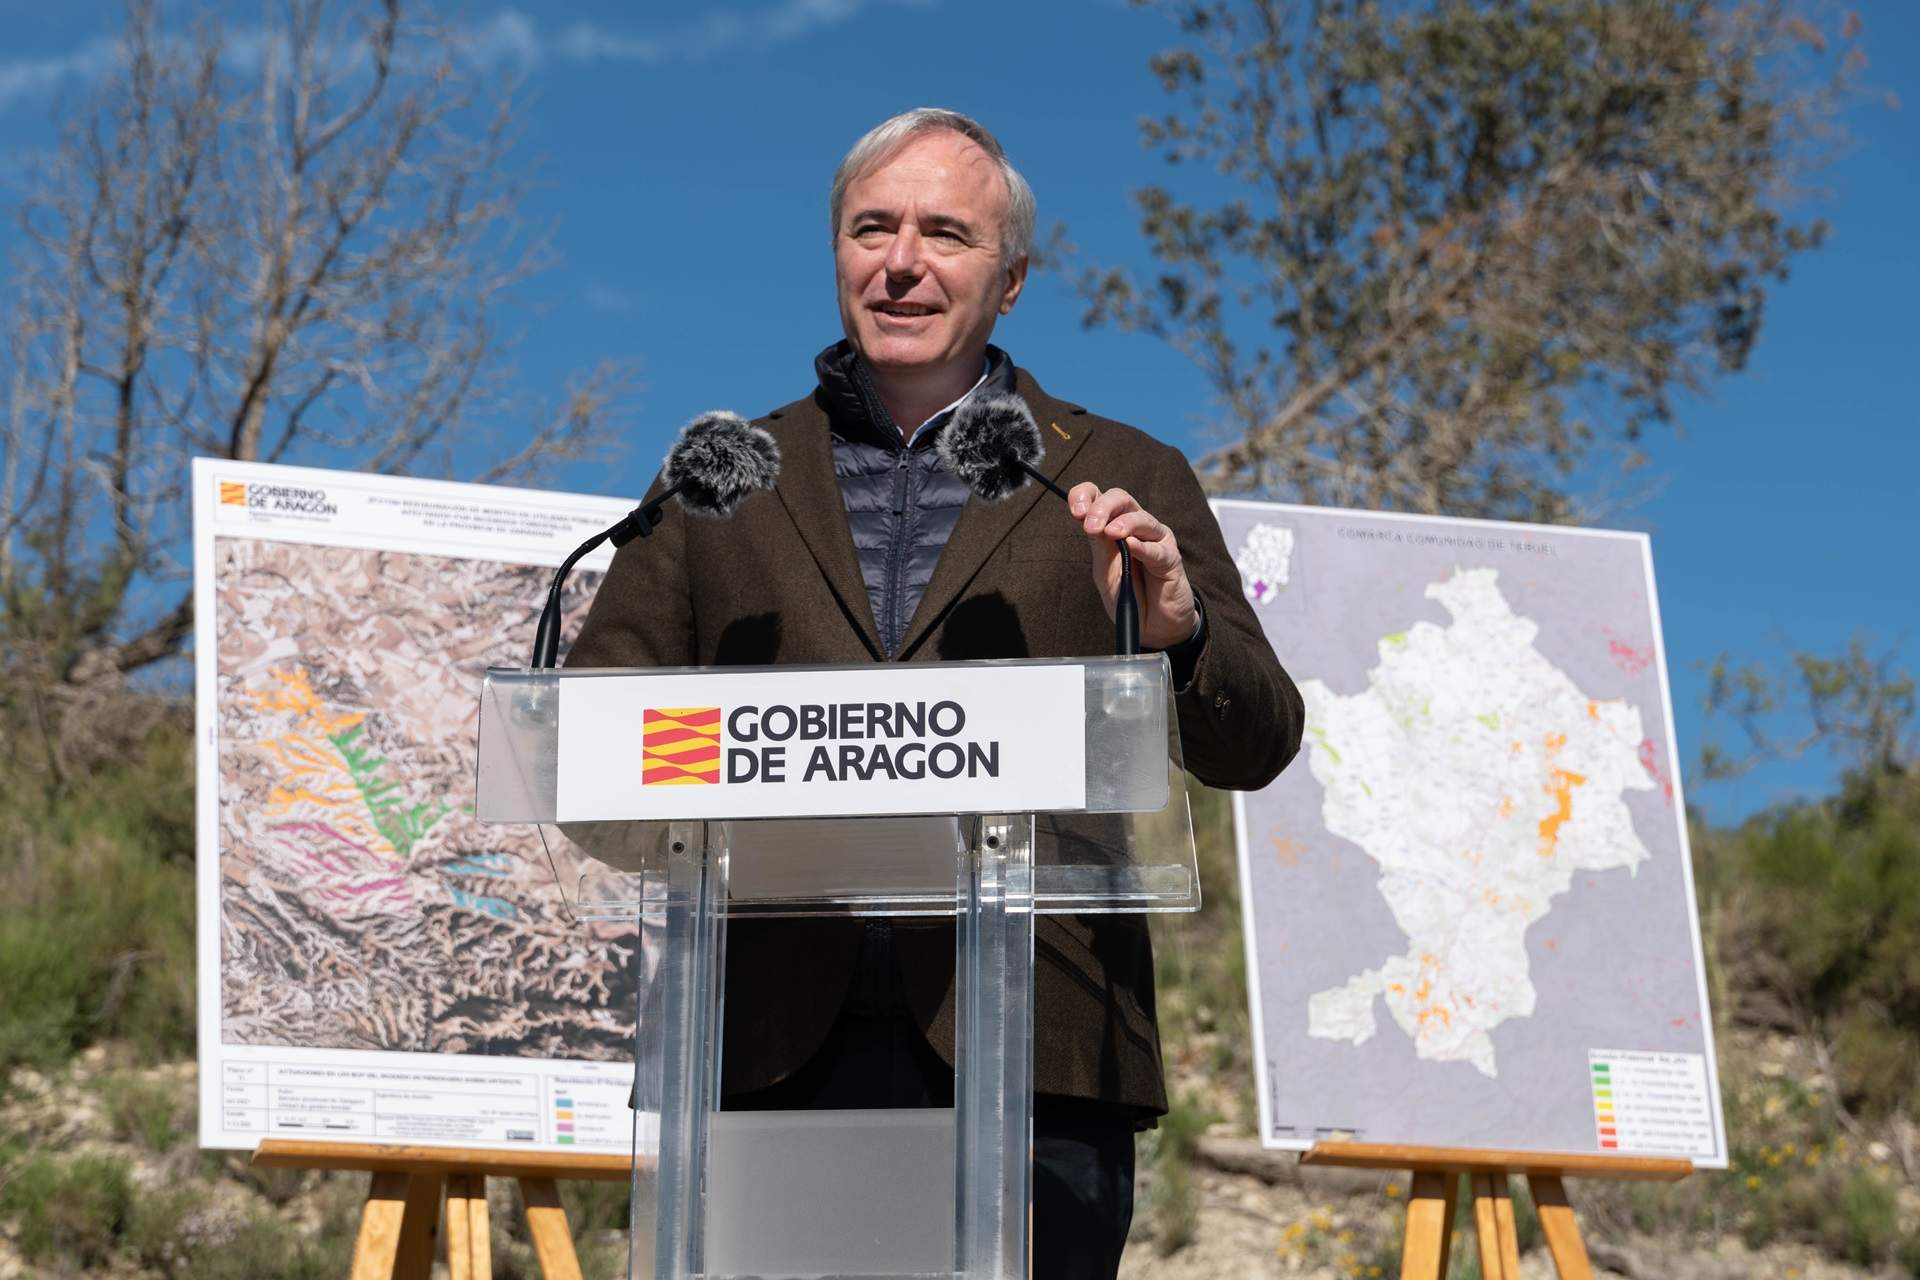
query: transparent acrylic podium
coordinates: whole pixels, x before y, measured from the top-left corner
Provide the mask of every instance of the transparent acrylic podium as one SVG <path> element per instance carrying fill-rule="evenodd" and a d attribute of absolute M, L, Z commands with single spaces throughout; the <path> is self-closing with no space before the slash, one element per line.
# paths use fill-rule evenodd
<path fill-rule="evenodd" d="M 1048 814 L 983 812 L 603 822 L 572 812 L 557 826 L 561 683 L 693 675 L 689 670 L 490 671 L 482 694 L 477 795 L 481 822 L 540 824 L 561 890 L 578 920 L 635 924 L 635 1099 L 640 1150 L 632 1182 L 630 1275 L 688 1280 L 694 1277 L 1026 1277 L 1031 1117 L 1033 923 L 1035 914 L 1180 911 L 1200 905 L 1193 839 L 1165 658 L 1146 657 L 913 665 L 912 669 L 1049 666 L 1075 669 L 1084 677 L 1085 806 Z M 826 1111 L 721 1111 L 719 1092 L 727 922 L 749 916 L 946 917 L 955 919 L 954 1106 L 950 1109 Z M 727 668 L 726 673 L 831 671 L 831 667 Z"/>

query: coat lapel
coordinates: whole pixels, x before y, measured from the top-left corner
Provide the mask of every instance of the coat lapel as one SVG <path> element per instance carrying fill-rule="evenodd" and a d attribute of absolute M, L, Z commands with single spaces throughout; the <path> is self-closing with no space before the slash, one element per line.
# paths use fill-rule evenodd
<path fill-rule="evenodd" d="M 829 588 L 875 659 L 885 659 L 849 526 L 844 501 L 833 467 L 831 435 L 826 415 L 811 398 L 775 411 L 764 424 L 774 433 L 781 451 L 781 469 L 775 490 Z"/>
<path fill-rule="evenodd" d="M 1039 502 L 1060 504 L 1062 500 L 1031 480 L 1025 487 L 1001 502 L 989 504 L 970 496 L 956 523 L 903 638 L 899 653 L 910 654 L 977 574 L 1019 521 Z M 1056 482 L 1089 435 L 1084 409 L 1049 398 L 1023 369 L 1018 372 L 1017 390 L 1032 411 L 1039 426 L 1045 451 L 1038 470 Z"/>

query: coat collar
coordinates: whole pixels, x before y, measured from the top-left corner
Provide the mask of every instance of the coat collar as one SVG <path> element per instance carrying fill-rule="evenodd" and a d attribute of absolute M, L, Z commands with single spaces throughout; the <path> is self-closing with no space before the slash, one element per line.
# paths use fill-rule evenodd
<path fill-rule="evenodd" d="M 847 439 L 864 441 L 891 450 L 902 448 L 903 427 L 893 421 L 878 392 L 869 369 L 848 340 L 844 339 L 824 349 L 814 360 L 819 398 L 836 433 Z M 1006 352 L 990 344 L 986 348 L 985 370 L 976 390 L 981 394 L 1011 394 L 1015 392 L 1015 368 Z"/>
<path fill-rule="evenodd" d="M 761 423 L 776 437 L 783 459 L 775 491 L 828 587 L 875 660 L 885 660 L 832 461 L 830 390 L 822 386 L 810 397 L 771 412 Z M 968 498 L 902 639 L 899 657 L 909 657 L 1017 524 L 1039 501 L 1060 501 L 1037 484 L 1030 483 L 1010 497 L 992 505 Z M 1085 408 L 1049 397 L 1026 370 L 1015 370 L 1015 389 L 1034 414 L 1047 449 L 1039 469 L 1056 482 L 1090 435 Z"/>

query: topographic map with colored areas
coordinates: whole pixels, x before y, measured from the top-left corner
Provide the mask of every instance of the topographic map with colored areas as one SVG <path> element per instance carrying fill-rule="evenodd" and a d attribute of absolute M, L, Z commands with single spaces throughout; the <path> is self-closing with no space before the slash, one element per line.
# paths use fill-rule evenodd
<path fill-rule="evenodd" d="M 473 817 L 475 719 L 481 678 L 489 665 L 522 665 L 548 570 L 499 562 L 222 537 L 217 543 L 222 1035 L 226 1043 L 617 1060 L 629 1055 L 634 987 L 626 966 L 632 938 L 618 927 L 581 925 L 566 916 L 537 831 L 480 825 Z M 580 574 L 567 594 L 569 631 L 582 618 L 596 575 Z"/>
<path fill-rule="evenodd" d="M 1302 692 L 1307 717 L 1301 754 L 1274 784 L 1238 802 L 1252 998 L 1259 1037 L 1264 1140 L 1296 1148 L 1330 1137 L 1432 1146 L 1587 1151 L 1616 1136 L 1597 1127 L 1589 1056 L 1627 1052 L 1701 1059 L 1710 1078 L 1712 1050 L 1683 822 L 1673 783 L 1673 746 L 1647 544 L 1640 536 L 1224 501 L 1215 508 L 1257 618 Z M 1697 1119 L 1710 1100 L 1685 1101 Z"/>
<path fill-rule="evenodd" d="M 1460 570 L 1424 592 L 1452 614 L 1446 628 L 1425 622 L 1381 639 L 1367 690 L 1343 697 L 1312 678 L 1303 682 L 1311 773 L 1324 792 L 1322 817 L 1329 831 L 1354 843 L 1381 865 L 1380 890 L 1409 944 L 1403 953 L 1309 999 L 1310 1034 L 1360 1044 L 1375 1033 L 1373 1006 L 1379 996 L 1422 1058 L 1467 1061 L 1488 1076 L 1498 1075 L 1490 1029 L 1534 1011 L 1536 994 L 1529 977 L 1524 935 L 1570 887 L 1576 870 L 1632 869 L 1650 856 L 1633 830 L 1623 794 L 1654 787 L 1640 761 L 1641 714 L 1626 702 L 1591 700 L 1532 646 L 1539 627 L 1514 613 L 1499 590 L 1496 569 Z"/>

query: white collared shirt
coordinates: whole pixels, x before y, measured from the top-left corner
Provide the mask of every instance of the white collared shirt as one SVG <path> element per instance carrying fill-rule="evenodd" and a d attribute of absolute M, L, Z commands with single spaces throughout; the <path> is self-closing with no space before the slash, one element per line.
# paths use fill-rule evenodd
<path fill-rule="evenodd" d="M 909 448 L 920 433 L 942 422 L 976 392 L 986 379 L 991 368 L 991 361 L 983 361 L 983 372 L 971 387 L 957 399 L 932 415 L 911 432 L 907 438 L 906 443 Z"/>

